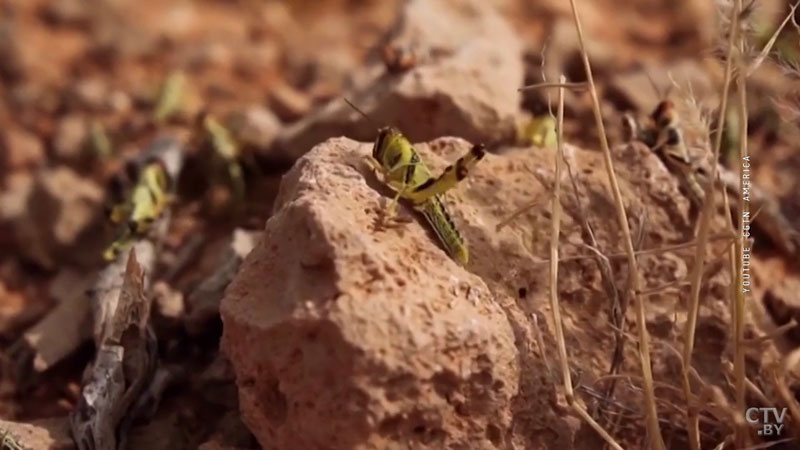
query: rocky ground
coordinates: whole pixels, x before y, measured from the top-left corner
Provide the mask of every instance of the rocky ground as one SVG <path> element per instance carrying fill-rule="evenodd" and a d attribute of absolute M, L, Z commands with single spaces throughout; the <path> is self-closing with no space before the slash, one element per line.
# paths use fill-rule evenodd
<path fill-rule="evenodd" d="M 556 108 L 556 90 L 517 91 L 520 86 L 565 77 L 576 83 L 587 80 L 568 1 L 249 1 L 15 0 L 0 4 L 0 449 L 74 449 L 68 418 L 80 405 L 82 385 L 100 346 L 95 299 L 104 250 L 116 232 L 104 217 L 111 179 L 158 137 L 170 136 L 179 142 L 183 158 L 167 225 L 157 237 L 155 260 L 141 259 L 164 387 L 153 414 L 138 420 L 126 435 L 130 449 L 474 449 L 603 448 L 602 438 L 570 411 L 563 384 L 550 293 L 550 238 L 554 186 L 561 188 L 558 295 L 576 400 L 625 448 L 647 447 L 635 312 L 628 295 L 629 268 L 587 89 L 566 92 L 562 173 L 557 180 L 553 145 L 531 145 L 525 126 Z M 688 448 L 686 409 L 699 412 L 703 449 L 729 440 L 743 415 L 735 409 L 730 278 L 723 208 L 715 209 L 700 293 L 701 303 L 692 362 L 698 404 L 688 406 L 682 391 L 681 357 L 688 314 L 697 215 L 674 173 L 644 143 L 623 140 L 622 114 L 646 115 L 665 97 L 675 102 L 692 158 L 709 164 L 709 129 L 713 129 L 723 84 L 727 2 L 651 0 L 628 5 L 605 0 L 578 2 L 620 189 L 639 262 L 661 430 L 668 448 Z M 798 30 L 789 25 L 765 63 L 747 80 L 748 135 L 754 182 L 775 208 L 765 208 L 762 222 L 777 211 L 786 220 L 756 229 L 745 324 L 748 406 L 793 407 L 798 392 L 791 362 L 798 339 L 798 251 L 794 243 L 800 220 L 797 177 L 798 87 Z M 413 142 L 423 161 L 437 174 L 482 142 L 489 153 L 445 198 L 450 217 L 469 246 L 469 262 L 463 266 L 449 257 L 426 222 L 403 201 L 394 221 L 385 216 L 393 193 L 366 162 L 379 126 L 395 125 Z M 788 3 L 761 1 L 743 15 L 753 60 L 788 12 Z M 239 148 L 245 191 L 241 192 L 202 127 L 211 114 L 227 126 Z M 772 448 L 797 448 L 798 419 L 789 414 L 786 431 Z M 736 136 L 728 132 L 719 162 L 737 171 Z M 764 444 L 753 427 L 748 446 Z"/>

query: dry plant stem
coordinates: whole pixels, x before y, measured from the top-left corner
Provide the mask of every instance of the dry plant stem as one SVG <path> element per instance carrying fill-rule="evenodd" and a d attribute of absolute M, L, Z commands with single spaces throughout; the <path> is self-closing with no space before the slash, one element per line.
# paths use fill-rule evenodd
<path fill-rule="evenodd" d="M 744 234 L 744 215 L 749 210 L 743 194 L 744 183 L 742 162 L 748 155 L 748 119 L 746 97 L 746 77 L 741 76 L 746 66 L 744 55 L 745 38 L 743 35 L 740 42 L 739 65 L 737 84 L 739 113 L 741 118 L 740 123 L 740 162 L 739 166 L 740 186 L 738 197 L 739 209 L 741 216 L 739 220 L 739 231 L 735 241 L 736 257 L 732 259 L 733 267 L 736 271 L 736 278 L 734 301 L 734 347 L 735 351 L 734 362 L 734 368 L 736 392 L 736 409 L 742 416 L 745 412 L 746 379 L 745 371 L 744 321 L 745 309 L 745 296 L 743 282 Z M 745 425 L 736 426 L 736 442 L 739 447 L 746 445 L 747 431 Z M 740 9 L 742 0 L 737 0 Z"/>
<path fill-rule="evenodd" d="M 742 344 L 748 347 L 754 347 L 777 338 L 783 335 L 790 330 L 798 326 L 798 322 L 794 319 L 791 319 L 790 321 L 759 337 L 750 339 L 745 339 Z"/>
<path fill-rule="evenodd" d="M 649 339 L 643 302 L 639 293 L 641 289 L 641 282 L 631 233 L 621 193 L 614 170 L 611 152 L 602 119 L 598 95 L 594 83 L 576 3 L 576 0 L 570 0 L 573 16 L 581 50 L 581 54 L 589 85 L 589 90 L 592 98 L 593 110 L 604 156 L 604 162 L 615 201 L 619 224 L 622 230 L 627 254 L 630 273 L 630 287 L 636 310 L 637 324 L 639 335 L 639 353 L 643 378 L 647 417 L 647 429 L 651 449 L 656 450 L 666 450 L 661 433 L 655 399 L 649 345 Z"/>
<path fill-rule="evenodd" d="M 745 378 L 745 383 L 748 390 L 758 401 L 765 405 L 771 404 L 772 403 L 758 386 L 754 383 L 748 378 Z M 734 373 L 734 366 L 729 362 L 724 363 L 724 368 L 727 375 L 730 376 Z"/>
<path fill-rule="evenodd" d="M 539 324 L 539 319 L 537 313 L 531 314 L 535 330 L 537 342 L 541 353 L 544 364 L 548 371 L 548 375 L 549 375 L 554 385 L 558 383 L 557 382 L 553 373 L 552 367 L 550 364 L 542 333 Z"/>
<path fill-rule="evenodd" d="M 552 87 L 565 88 L 575 90 L 584 90 L 588 88 L 587 83 L 583 82 L 571 82 L 569 83 L 565 82 L 559 83 L 545 82 L 524 86 L 517 91 L 522 91 L 543 88 L 554 88 Z"/>
<path fill-rule="evenodd" d="M 788 408 L 793 422 L 797 424 L 800 417 L 800 405 L 795 398 L 794 394 L 786 384 L 786 374 L 794 368 L 800 358 L 800 349 L 796 349 L 784 357 L 780 364 L 776 367 L 772 368 L 771 375 L 774 389 L 780 398 Z M 789 429 L 796 437 L 796 432 L 791 428 Z"/>
<path fill-rule="evenodd" d="M 567 354 L 558 296 L 558 249 L 560 229 L 561 206 L 560 201 L 561 157 L 563 149 L 563 133 L 564 89 L 560 88 L 558 98 L 558 147 L 555 156 L 555 165 L 554 188 L 552 200 L 552 210 L 550 256 L 550 304 L 555 330 L 566 400 L 571 408 L 581 419 L 598 432 L 608 445 L 615 449 L 623 449 L 604 428 L 592 418 L 590 414 L 575 400 Z M 563 84 L 565 80 L 563 74 L 559 80 Z"/>
<path fill-rule="evenodd" d="M 688 408 L 687 426 L 689 433 L 689 441 L 693 450 L 700 449 L 699 421 L 693 398 L 688 368 L 691 364 L 699 306 L 701 284 L 705 260 L 706 247 L 709 239 L 710 221 L 713 209 L 715 188 L 717 183 L 710 182 L 705 186 L 704 199 L 704 204 L 701 210 L 695 254 L 695 261 L 691 276 L 691 293 L 687 320 L 684 337 L 683 368 L 683 377 L 684 391 Z M 728 97 L 732 75 L 732 55 L 738 29 L 739 15 L 741 3 L 737 1 L 732 13 L 727 57 L 718 119 L 719 129 L 723 128 L 725 123 Z M 718 161 L 722 142 L 722 132 L 715 134 L 712 162 Z M 712 164 L 712 173 L 709 180 L 717 180 L 718 164 Z"/>
<path fill-rule="evenodd" d="M 523 206 L 507 218 L 503 220 L 496 225 L 496 231 L 500 231 L 527 211 L 531 209 L 540 205 L 544 201 L 540 200 L 535 200 Z"/>
<path fill-rule="evenodd" d="M 558 147 L 555 157 L 555 165 L 554 188 L 552 200 L 551 240 L 550 251 L 550 305 L 553 316 L 560 361 L 566 397 L 569 404 L 573 405 L 574 394 L 572 388 L 571 376 L 568 365 L 568 359 L 561 317 L 557 286 L 558 274 L 558 244 L 559 240 L 561 207 L 560 202 L 560 172 L 561 168 L 560 155 L 563 148 L 563 130 L 561 126 L 563 122 L 563 89 L 559 89 L 558 132 Z"/>
<path fill-rule="evenodd" d="M 794 16 L 796 10 L 800 2 L 793 5 L 790 9 L 790 11 L 781 24 L 772 35 L 769 40 L 760 53 L 749 67 L 747 67 L 746 76 L 747 77 L 751 76 L 761 65 L 768 55 L 780 34 L 785 27 Z"/>
<path fill-rule="evenodd" d="M 635 252 L 636 256 L 650 255 L 673 251 L 687 249 L 697 245 L 695 240 L 688 242 L 641 250 Z M 596 258 L 596 254 L 586 254 L 584 255 L 576 255 L 559 258 L 561 262 L 573 261 Z M 732 241 L 733 237 L 730 233 L 719 233 L 711 236 L 708 240 L 720 240 L 724 239 Z M 614 253 L 616 254 L 603 255 L 609 259 L 615 259 L 624 258 L 628 257 L 627 253 Z M 549 260 L 540 260 L 543 262 L 549 262 Z"/>
<path fill-rule="evenodd" d="M 793 371 L 800 360 L 800 349 L 796 349 L 784 357 L 779 368 L 780 376 L 780 383 L 778 386 L 780 394 L 786 403 L 796 424 L 800 419 L 800 406 L 793 394 L 789 389 L 785 382 L 786 374 Z"/>

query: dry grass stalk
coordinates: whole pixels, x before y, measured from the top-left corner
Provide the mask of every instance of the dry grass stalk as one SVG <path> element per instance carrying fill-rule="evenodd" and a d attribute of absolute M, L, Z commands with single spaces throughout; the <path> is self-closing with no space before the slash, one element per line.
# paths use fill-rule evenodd
<path fill-rule="evenodd" d="M 553 374 L 553 370 L 548 358 L 543 336 L 539 324 L 539 318 L 537 313 L 532 313 L 531 315 L 535 331 L 536 340 L 541 353 L 544 364 L 548 371 L 548 375 L 549 375 L 554 385 L 558 383 L 557 382 Z"/>
<path fill-rule="evenodd" d="M 588 88 L 587 83 L 583 82 L 568 82 L 558 83 L 546 82 L 543 82 L 524 86 L 517 91 L 522 91 L 543 88 L 551 88 L 556 87 L 561 88 L 565 88 L 573 90 L 584 90 Z"/>
<path fill-rule="evenodd" d="M 750 77 L 761 65 L 766 59 L 777 40 L 780 34 L 787 24 L 794 18 L 795 12 L 800 3 L 799 1 L 791 7 L 789 12 L 779 27 L 775 31 L 759 54 L 747 68 L 746 77 Z"/>
<path fill-rule="evenodd" d="M 692 407 L 694 402 L 688 368 L 691 364 L 699 306 L 701 283 L 703 276 L 706 250 L 709 239 L 712 212 L 714 208 L 714 196 L 717 183 L 710 182 L 705 186 L 704 199 L 704 204 L 700 214 L 694 265 L 691 274 L 691 291 L 687 321 L 684 334 L 683 371 L 683 377 L 684 391 L 688 407 L 687 426 L 690 444 L 693 450 L 700 449 L 699 421 L 696 408 Z M 719 129 L 723 128 L 725 123 L 728 97 L 732 76 L 732 55 L 736 40 L 741 2 L 737 1 L 731 13 L 731 32 L 729 33 L 728 48 L 720 106 L 718 116 Z M 722 143 L 722 132 L 717 132 L 714 137 L 713 162 L 718 161 Z M 712 164 L 710 180 L 716 180 L 718 176 L 718 164 Z"/>
<path fill-rule="evenodd" d="M 697 241 L 693 240 L 688 242 L 684 243 L 670 245 L 635 251 L 636 256 L 651 255 L 668 252 L 687 249 L 695 246 Z M 573 261 L 596 258 L 596 254 L 574 255 L 560 258 L 561 262 Z M 713 234 L 709 238 L 709 240 L 720 240 L 724 239 L 732 241 L 733 237 L 730 232 Z M 626 258 L 628 253 L 615 253 L 613 254 L 604 255 L 604 257 L 610 260 L 615 259 Z M 542 262 L 549 262 L 549 260 L 542 260 Z"/>
<path fill-rule="evenodd" d="M 784 357 L 780 364 L 772 370 L 772 379 L 775 390 L 780 398 L 788 408 L 792 419 L 796 425 L 800 419 L 800 406 L 793 393 L 786 383 L 786 375 L 793 370 L 800 360 L 800 349 L 796 349 Z"/>
<path fill-rule="evenodd" d="M 590 88 L 593 110 L 604 156 L 604 162 L 615 203 L 619 224 L 622 230 L 630 273 L 630 287 L 636 310 L 637 325 L 639 334 L 639 354 L 643 377 L 647 416 L 647 430 L 651 448 L 655 450 L 664 450 L 665 446 L 660 429 L 654 391 L 649 345 L 649 339 L 643 301 L 639 293 L 641 289 L 641 282 L 631 233 L 621 193 L 615 172 L 610 148 L 602 119 L 599 100 L 591 69 L 577 7 L 576 0 L 570 0 L 575 25 L 578 36 L 582 59 Z"/>
<path fill-rule="evenodd" d="M 541 200 L 537 199 L 526 204 L 496 225 L 496 231 L 499 232 L 500 231 L 527 211 L 542 204 L 546 200 Z"/>
<path fill-rule="evenodd" d="M 550 257 L 550 303 L 556 334 L 556 338 L 566 399 L 571 409 L 600 435 L 610 447 L 621 450 L 622 448 L 614 439 L 575 399 L 571 378 L 558 296 L 558 250 L 560 231 L 561 210 L 560 195 L 561 165 L 561 156 L 563 151 L 564 89 L 560 87 L 558 98 L 558 145 L 555 157 L 555 169 L 554 188 L 552 200 L 552 215 Z M 563 74 L 560 78 L 561 84 L 566 83 Z"/>

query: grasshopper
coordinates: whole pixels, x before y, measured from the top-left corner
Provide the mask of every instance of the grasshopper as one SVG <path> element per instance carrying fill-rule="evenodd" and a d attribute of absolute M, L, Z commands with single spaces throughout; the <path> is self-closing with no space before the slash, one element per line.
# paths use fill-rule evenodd
<path fill-rule="evenodd" d="M 168 75 L 160 89 L 156 103 L 153 110 L 153 118 L 156 123 L 161 124 L 167 121 L 174 113 L 180 109 L 185 97 L 186 78 L 182 71 L 174 71 Z"/>
<path fill-rule="evenodd" d="M 243 170 L 239 162 L 241 155 L 241 151 L 240 147 L 228 129 L 223 126 L 218 120 L 208 113 L 203 119 L 203 126 L 213 148 L 216 156 L 221 160 L 225 167 L 233 190 L 237 200 L 240 204 L 244 201 L 246 193 L 246 188 Z"/>
<path fill-rule="evenodd" d="M 538 147 L 554 148 L 557 144 L 557 124 L 555 118 L 550 115 L 544 115 L 530 119 L 519 127 L 517 133 L 517 141 L 524 145 L 534 145 Z"/>
<path fill-rule="evenodd" d="M 135 183 L 126 197 L 122 192 L 125 182 L 115 178 L 115 194 L 122 199 L 109 209 L 109 218 L 112 223 L 121 227 L 116 240 L 110 244 L 103 253 L 104 259 L 112 261 L 131 244 L 136 237 L 146 234 L 155 220 L 161 217 L 167 208 L 171 198 L 169 192 L 172 182 L 163 162 L 154 158 L 145 162 L 142 167 L 127 165 L 128 179 L 136 179 Z"/>
<path fill-rule="evenodd" d="M 451 257 L 462 264 L 467 264 L 469 259 L 467 244 L 455 225 L 442 198 L 442 194 L 455 187 L 486 154 L 484 144 L 474 145 L 468 153 L 446 168 L 438 177 L 434 177 L 411 143 L 400 131 L 393 127 L 387 126 L 379 128 L 377 137 L 374 143 L 371 156 L 368 160 L 373 168 L 382 174 L 384 182 L 397 193 L 388 209 L 388 217 L 394 217 L 399 198 L 409 200 L 415 209 L 424 216 Z M 369 117 L 345 98 L 346 103 L 370 121 Z"/>
<path fill-rule="evenodd" d="M 695 208 L 699 210 L 704 202 L 704 183 L 707 182 L 708 176 L 703 168 L 691 161 L 681 130 L 679 117 L 672 102 L 668 100 L 662 100 L 643 124 L 639 122 L 630 115 L 625 115 L 623 124 L 629 139 L 639 140 L 650 148 L 659 158 L 669 171 L 678 178 L 681 186 Z"/>

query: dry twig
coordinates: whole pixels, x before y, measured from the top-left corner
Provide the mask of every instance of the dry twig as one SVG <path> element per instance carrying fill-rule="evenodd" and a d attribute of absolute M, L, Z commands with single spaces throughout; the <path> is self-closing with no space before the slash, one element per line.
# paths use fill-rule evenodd
<path fill-rule="evenodd" d="M 550 254 L 550 303 L 556 335 L 566 399 L 569 405 L 577 415 L 597 432 L 612 448 L 623 449 L 606 430 L 598 423 L 592 417 L 575 399 L 565 342 L 558 295 L 558 247 L 560 231 L 561 208 L 560 199 L 561 157 L 563 150 L 563 130 L 564 90 L 559 88 L 558 105 L 558 145 L 555 157 L 555 178 L 552 202 L 552 220 Z M 565 80 L 562 75 L 560 80 L 563 85 Z"/>
<path fill-rule="evenodd" d="M 636 310 L 637 325 L 639 333 L 639 353 L 644 385 L 647 416 L 647 429 L 651 447 L 655 450 L 664 450 L 665 446 L 661 434 L 655 398 L 649 346 L 649 337 L 646 325 L 646 319 L 643 301 L 639 293 L 641 289 L 641 283 L 635 251 L 631 232 L 628 224 L 627 215 L 615 171 L 610 147 L 603 123 L 599 100 L 592 73 L 579 17 L 576 0 L 570 0 L 584 67 L 589 85 L 595 119 L 604 156 L 604 162 L 613 196 L 627 254 L 630 274 L 630 287 Z"/>

